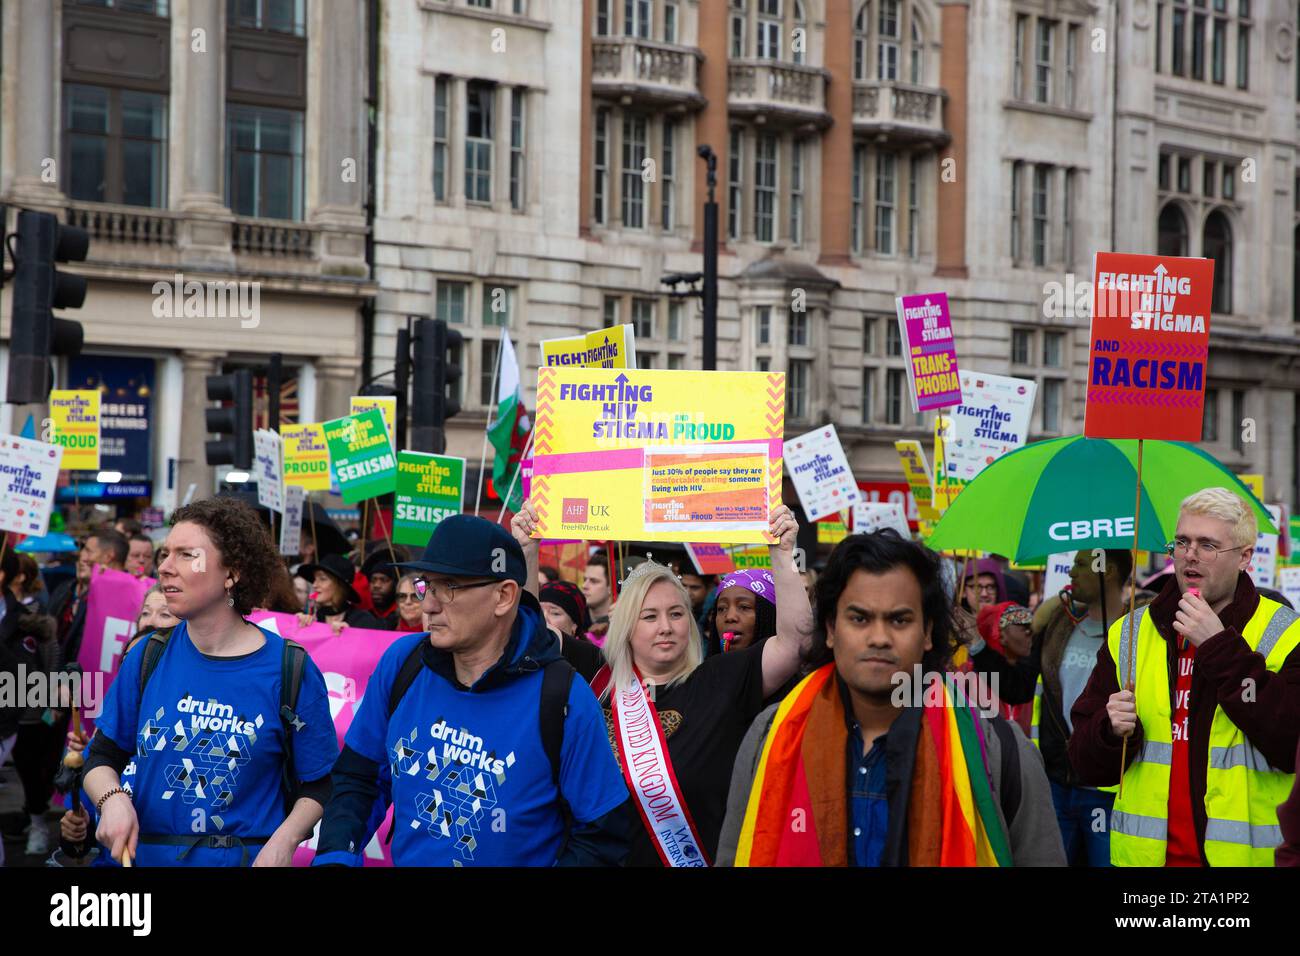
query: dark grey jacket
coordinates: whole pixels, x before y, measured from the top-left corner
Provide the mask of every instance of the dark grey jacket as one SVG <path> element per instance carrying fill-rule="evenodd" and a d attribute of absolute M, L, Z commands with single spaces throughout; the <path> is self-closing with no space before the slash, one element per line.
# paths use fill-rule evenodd
<path fill-rule="evenodd" d="M 1067 863 L 1049 785 L 1040 755 L 1015 723 L 1002 721 L 1011 727 L 1019 748 L 1020 782 L 1020 803 L 1008 827 L 1013 861 L 1016 866 L 1063 866 Z M 907 850 L 906 822 L 916 738 L 921 729 L 920 708 L 905 708 L 887 737 L 887 789 L 889 808 L 889 830 L 882 865 L 905 866 Z M 735 762 L 717 856 L 717 866 L 733 866 L 740 832 L 757 765 L 778 705 L 772 705 L 759 714 L 743 740 Z M 984 736 L 994 792 L 1002 793 L 1002 743 L 989 718 L 979 716 L 984 723 Z M 1001 804 L 998 800 L 998 816 L 1006 823 Z"/>

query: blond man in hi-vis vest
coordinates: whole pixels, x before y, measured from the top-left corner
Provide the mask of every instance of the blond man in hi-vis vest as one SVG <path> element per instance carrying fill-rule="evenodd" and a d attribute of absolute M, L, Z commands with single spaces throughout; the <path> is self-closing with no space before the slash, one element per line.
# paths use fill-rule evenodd
<path fill-rule="evenodd" d="M 1247 572 L 1257 534 L 1257 518 L 1242 498 L 1225 488 L 1207 488 L 1183 500 L 1174 541 L 1168 545 L 1175 567 L 1156 599 L 1135 614 L 1131 630 L 1127 612 L 1111 626 L 1086 689 L 1074 705 L 1068 755 L 1083 784 L 1102 786 L 1120 783 L 1122 743 L 1128 738 L 1122 785 L 1109 821 L 1112 864 L 1122 866 L 1271 866 L 1281 838 L 1276 809 L 1293 787 L 1300 715 L 1300 614 L 1258 594 Z"/>

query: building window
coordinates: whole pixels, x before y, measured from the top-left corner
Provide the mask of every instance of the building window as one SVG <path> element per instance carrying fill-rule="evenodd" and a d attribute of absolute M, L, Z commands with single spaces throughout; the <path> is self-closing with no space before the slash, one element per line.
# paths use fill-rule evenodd
<path fill-rule="evenodd" d="M 609 110 L 601 109 L 596 112 L 595 127 L 594 162 L 595 166 L 593 216 L 597 224 L 606 224 L 608 215 L 609 177 L 608 136 Z"/>
<path fill-rule="evenodd" d="M 787 344 L 793 346 L 806 346 L 810 345 L 809 334 L 809 324 L 808 313 L 804 311 L 790 311 Z"/>
<path fill-rule="evenodd" d="M 1204 13 L 1194 13 L 1192 20 L 1192 34 L 1191 38 L 1192 46 L 1191 77 L 1197 80 L 1205 80 L 1205 41 L 1207 18 Z"/>
<path fill-rule="evenodd" d="M 740 236 L 742 217 L 743 187 L 742 179 L 743 159 L 742 151 L 743 137 L 740 129 L 733 127 L 730 132 L 729 154 L 728 235 L 731 240 L 738 240 Z"/>
<path fill-rule="evenodd" d="M 874 395 L 876 376 L 876 370 L 872 368 L 863 368 L 861 413 L 863 425 L 870 424 L 874 417 Z"/>
<path fill-rule="evenodd" d="M 922 164 L 922 158 L 914 154 L 909 160 L 908 193 L 908 242 L 907 255 L 911 258 L 915 258 L 919 255 L 920 247 L 919 235 L 921 227 L 921 223 L 919 203 L 920 179 Z"/>
<path fill-rule="evenodd" d="M 1226 66 L 1227 20 L 1216 18 L 1213 23 L 1211 54 L 1211 79 L 1215 84 L 1224 85 L 1226 81 Z"/>
<path fill-rule="evenodd" d="M 482 325 L 486 327 L 509 327 L 511 323 L 511 316 L 513 309 L 514 287 L 492 284 L 484 286 L 482 305 Z"/>
<path fill-rule="evenodd" d="M 804 153 L 805 141 L 796 139 L 791 145 L 790 206 L 789 239 L 793 245 L 801 245 L 803 241 L 804 217 Z"/>
<path fill-rule="evenodd" d="M 68 172 L 68 195 L 70 199 L 159 208 L 166 205 L 166 98 L 158 94 L 71 84 L 64 84 L 64 167 Z"/>
<path fill-rule="evenodd" d="M 775 237 L 778 137 L 773 134 L 762 134 L 757 137 L 755 155 L 755 188 L 754 231 L 756 240 L 760 242 L 772 242 Z"/>
<path fill-rule="evenodd" d="M 684 340 L 683 322 L 685 307 L 681 301 L 670 301 L 668 305 L 667 334 L 668 341 L 679 342 Z"/>
<path fill-rule="evenodd" d="M 598 36 L 607 36 L 611 35 L 612 27 L 611 4 L 616 0 L 596 0 L 596 19 L 595 34 Z"/>
<path fill-rule="evenodd" d="M 1080 29 L 1078 25 L 1072 24 L 1067 27 L 1066 36 L 1065 61 L 1065 107 L 1075 108 L 1078 90 L 1077 75 L 1077 66 Z"/>
<path fill-rule="evenodd" d="M 1034 266 L 1041 266 L 1047 265 L 1049 254 L 1049 235 L 1048 226 L 1049 204 L 1049 193 L 1051 177 L 1050 167 L 1038 164 L 1034 169 L 1034 177 L 1032 203 L 1033 207 L 1033 242 L 1032 249 Z"/>
<path fill-rule="evenodd" d="M 493 409 L 497 405 L 495 392 L 497 372 L 497 365 L 500 341 L 496 338 L 480 340 L 480 366 L 479 370 L 480 386 L 480 405 Z"/>
<path fill-rule="evenodd" d="M 1014 365 L 1030 365 L 1030 359 L 1033 331 L 1025 329 L 1013 329 L 1011 343 L 1011 360 Z"/>
<path fill-rule="evenodd" d="M 615 296 L 605 296 L 603 300 L 603 317 L 604 327 L 608 328 L 619 324 L 620 299 Z"/>
<path fill-rule="evenodd" d="M 632 316 L 635 334 L 638 341 L 648 341 L 655 338 L 655 312 L 656 300 L 635 297 L 632 301 Z"/>
<path fill-rule="evenodd" d="M 1158 236 L 1157 253 L 1163 256 L 1186 256 L 1188 248 L 1188 228 L 1186 218 L 1176 204 L 1169 202 L 1162 208 L 1158 221 Z"/>
<path fill-rule="evenodd" d="M 435 78 L 434 113 L 433 184 L 435 201 L 445 201 L 448 172 L 449 142 L 449 125 L 448 112 L 449 80 L 445 77 L 440 76 Z"/>
<path fill-rule="evenodd" d="M 511 149 L 510 172 L 510 196 L 512 209 L 522 211 L 525 204 L 525 185 L 526 177 L 525 154 L 525 91 L 517 88 L 511 90 Z"/>
<path fill-rule="evenodd" d="M 647 155 L 647 122 L 645 117 L 625 114 L 623 120 L 622 167 L 622 223 L 624 227 L 640 229 L 645 226 L 645 182 L 641 175 Z"/>
<path fill-rule="evenodd" d="M 770 306 L 760 306 L 755 309 L 756 325 L 756 346 L 766 346 L 771 344 L 771 318 L 772 310 Z"/>
<path fill-rule="evenodd" d="M 1186 71 L 1185 52 L 1186 10 L 1179 5 L 1175 5 L 1172 12 L 1172 30 L 1171 47 L 1172 51 L 1171 70 L 1172 74 L 1178 76 L 1184 76 Z"/>
<path fill-rule="evenodd" d="M 923 60 L 924 52 L 924 46 L 922 32 L 914 14 L 910 26 L 911 39 L 910 50 L 910 82 L 914 85 L 922 85 L 924 78 Z"/>
<path fill-rule="evenodd" d="M 1165 4 L 1159 1 L 1156 6 L 1155 31 L 1154 71 L 1158 74 L 1163 70 L 1163 29 Z"/>
<path fill-rule="evenodd" d="M 664 7 L 664 17 L 663 38 L 666 43 L 677 43 L 677 19 L 678 9 L 676 3 L 666 3 Z"/>
<path fill-rule="evenodd" d="M 786 413 L 788 417 L 797 420 L 807 419 L 809 415 L 808 391 L 812 362 L 804 360 L 790 360 L 787 381 L 787 402 Z"/>
<path fill-rule="evenodd" d="M 1064 368 L 1064 349 L 1066 334 L 1061 332 L 1046 331 L 1043 338 L 1043 366 L 1050 368 Z"/>
<path fill-rule="evenodd" d="M 901 37 L 900 29 L 899 0 L 879 0 L 879 14 L 877 24 L 877 79 L 893 81 L 898 79 L 899 41 Z"/>
<path fill-rule="evenodd" d="M 791 51 L 792 61 L 796 64 L 804 64 L 806 57 L 807 30 L 805 10 L 802 0 L 792 0 L 793 18 L 797 35 L 802 38 L 800 42 L 795 42 L 792 38 Z"/>
<path fill-rule="evenodd" d="M 756 57 L 766 59 L 780 59 L 782 23 L 781 18 L 781 0 L 758 0 L 758 14 L 756 26 Z"/>
<path fill-rule="evenodd" d="M 1017 14 L 1015 24 L 1013 74 L 1013 99 L 1023 99 L 1024 93 L 1025 59 L 1026 47 L 1030 17 L 1023 14 Z"/>
<path fill-rule="evenodd" d="M 1235 165 L 1231 163 L 1225 163 L 1223 167 L 1222 186 L 1222 198 L 1226 200 L 1233 200 L 1235 197 Z"/>
<path fill-rule="evenodd" d="M 465 197 L 469 202 L 490 203 L 492 199 L 491 181 L 492 177 L 495 85 L 480 81 L 470 81 L 467 85 L 466 137 L 465 146 Z"/>
<path fill-rule="evenodd" d="M 469 287 L 467 283 L 451 281 L 438 280 L 435 299 L 435 318 L 451 324 L 466 324 Z"/>
<path fill-rule="evenodd" d="M 305 0 L 228 0 L 228 22 L 241 29 L 260 30 L 303 36 L 305 32 Z M 125 10 L 153 4 L 118 0 L 117 4 L 110 4 Z"/>
<path fill-rule="evenodd" d="M 663 229 L 670 230 L 675 226 L 675 180 L 676 124 L 673 119 L 664 118 L 662 128 L 662 161 L 660 171 L 661 209 L 661 224 Z"/>
<path fill-rule="evenodd" d="M 901 425 L 902 421 L 905 385 L 904 378 L 906 374 L 905 370 L 899 369 L 886 369 L 886 423 L 892 425 Z"/>
<path fill-rule="evenodd" d="M 1169 190 L 1171 185 L 1170 170 L 1170 159 L 1169 155 L 1165 153 L 1160 153 L 1158 160 L 1158 188 L 1162 190 Z"/>
<path fill-rule="evenodd" d="M 656 367 L 657 361 L 657 353 L 639 351 L 637 356 L 639 369 L 652 369 Z"/>
<path fill-rule="evenodd" d="M 672 353 L 667 356 L 667 368 L 670 370 L 683 370 L 685 367 L 685 356 L 678 353 Z"/>
<path fill-rule="evenodd" d="M 1035 101 L 1042 104 L 1050 103 L 1052 98 L 1052 51 L 1055 22 L 1039 19 L 1036 25 L 1037 29 L 1035 69 Z"/>
<path fill-rule="evenodd" d="M 1020 194 L 1023 163 L 1015 160 L 1012 164 L 1012 171 L 1010 197 L 1011 206 L 1010 215 L 1011 226 L 1010 251 L 1013 262 L 1019 262 L 1022 256 L 1021 241 L 1022 232 L 1021 213 L 1021 201 Z"/>
<path fill-rule="evenodd" d="M 866 172 L 867 152 L 865 145 L 855 143 L 851 179 L 851 199 L 852 211 L 851 234 L 851 249 L 856 254 L 860 254 L 863 250 L 865 207 L 864 193 Z"/>
<path fill-rule="evenodd" d="M 865 356 L 871 356 L 875 354 L 876 350 L 876 317 L 864 314 L 863 319 L 863 351 Z"/>
<path fill-rule="evenodd" d="M 1075 169 L 1066 169 L 1063 176 L 1062 213 L 1062 224 L 1064 262 L 1068 268 L 1073 262 L 1073 214 L 1075 179 Z"/>
<path fill-rule="evenodd" d="M 1237 36 L 1237 85 L 1239 89 L 1247 89 L 1249 85 L 1250 32 L 1248 27 L 1239 24 Z"/>
<path fill-rule="evenodd" d="M 903 353 L 902 344 L 901 332 L 897 322 L 887 322 L 886 326 L 887 330 L 886 341 L 886 355 L 890 357 L 901 357 Z"/>
<path fill-rule="evenodd" d="M 1178 165 L 1177 191 L 1181 193 L 1187 194 L 1191 193 L 1191 157 L 1181 156 L 1177 159 Z"/>
<path fill-rule="evenodd" d="M 1207 388 L 1204 395 L 1203 426 L 1202 441 L 1208 443 L 1218 442 L 1219 438 L 1218 389 Z"/>
<path fill-rule="evenodd" d="M 1057 433 L 1061 432 L 1061 416 L 1064 382 L 1059 380 L 1051 379 L 1045 379 L 1042 383 L 1043 411 L 1042 416 L 1042 427 L 1044 432 Z"/>
<path fill-rule="evenodd" d="M 1233 263 L 1232 258 L 1232 240 L 1231 227 L 1226 217 L 1221 211 L 1215 210 L 1207 217 L 1203 233 L 1203 256 L 1214 260 L 1214 271 L 1212 297 L 1212 312 L 1225 314 L 1232 312 L 1232 300 L 1231 296 Z"/>
<path fill-rule="evenodd" d="M 730 57 L 735 58 L 743 58 L 746 52 L 745 41 L 745 12 L 746 0 L 731 0 L 731 5 L 733 12 L 730 18 L 730 30 L 731 48 Z"/>
<path fill-rule="evenodd" d="M 1234 451 L 1240 454 L 1245 454 L 1245 446 L 1242 422 L 1245 415 L 1245 392 L 1241 390 L 1233 390 L 1231 402 L 1232 417 L 1229 423 L 1229 428 L 1232 435 L 1232 446 Z"/>
<path fill-rule="evenodd" d="M 770 371 L 770 365 L 771 361 L 770 357 L 764 356 L 756 357 L 755 364 L 755 370 L 761 372 L 766 372 Z"/>
<path fill-rule="evenodd" d="M 869 25 L 870 9 L 868 3 L 863 3 L 854 21 L 853 36 L 853 76 L 855 80 L 861 81 L 867 79 L 867 54 L 869 42 Z"/>
<path fill-rule="evenodd" d="M 1208 160 L 1203 160 L 1202 169 L 1203 174 L 1202 179 L 1202 192 L 1205 197 L 1209 198 L 1213 198 L 1215 194 L 1215 184 L 1217 173 L 1217 168 L 1216 164 Z"/>
<path fill-rule="evenodd" d="M 625 0 L 623 32 L 625 36 L 649 39 L 651 35 L 652 9 L 651 0 Z"/>
<path fill-rule="evenodd" d="M 875 219 L 875 248 L 878 253 L 892 255 L 894 251 L 894 218 L 896 198 L 896 157 L 890 153 L 879 153 L 876 158 Z"/>
<path fill-rule="evenodd" d="M 227 200 L 235 215 L 281 219 L 302 219 L 303 171 L 302 112 L 229 104 L 227 108 L 228 156 Z"/>

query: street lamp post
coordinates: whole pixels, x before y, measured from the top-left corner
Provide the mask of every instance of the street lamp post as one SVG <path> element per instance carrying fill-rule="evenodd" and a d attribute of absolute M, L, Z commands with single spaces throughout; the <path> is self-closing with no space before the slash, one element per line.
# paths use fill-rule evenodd
<path fill-rule="evenodd" d="M 718 207 L 715 197 L 717 157 L 709 144 L 702 144 L 697 149 L 697 154 L 707 163 L 707 198 L 704 206 L 702 307 L 703 311 L 703 370 L 716 370 L 717 326 L 717 265 L 718 243 Z"/>

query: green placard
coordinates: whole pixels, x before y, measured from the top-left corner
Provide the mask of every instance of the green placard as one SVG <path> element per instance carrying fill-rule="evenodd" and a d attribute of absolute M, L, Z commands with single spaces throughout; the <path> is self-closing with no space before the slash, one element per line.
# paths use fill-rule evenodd
<path fill-rule="evenodd" d="M 465 459 L 403 450 L 398 455 L 393 542 L 425 548 L 433 531 L 444 518 L 462 512 Z"/>
<path fill-rule="evenodd" d="M 329 421 L 323 424 L 330 458 L 330 468 L 345 503 L 354 503 L 394 491 L 396 486 L 397 464 L 380 409 L 372 409 L 363 413 Z"/>

